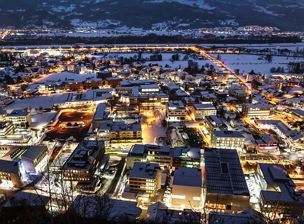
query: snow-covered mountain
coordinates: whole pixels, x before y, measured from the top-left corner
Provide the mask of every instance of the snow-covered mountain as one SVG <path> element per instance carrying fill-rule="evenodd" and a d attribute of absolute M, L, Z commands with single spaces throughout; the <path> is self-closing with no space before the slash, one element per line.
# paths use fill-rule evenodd
<path fill-rule="evenodd" d="M 304 31 L 304 0 L 199 0 L 10 0 L 8 1 L 0 0 L 0 27 L 14 26 L 15 27 L 43 27 L 67 28 L 83 26 L 89 27 L 110 28 L 121 27 L 125 26 L 130 27 L 136 27 L 148 29 L 181 28 L 187 29 L 192 28 L 223 26 L 242 26 L 249 25 L 272 26 L 280 28 L 281 30 L 300 31 Z"/>

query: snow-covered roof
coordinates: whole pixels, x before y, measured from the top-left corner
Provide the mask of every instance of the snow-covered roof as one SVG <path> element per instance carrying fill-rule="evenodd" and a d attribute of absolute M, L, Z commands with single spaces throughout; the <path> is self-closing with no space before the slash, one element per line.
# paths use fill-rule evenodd
<path fill-rule="evenodd" d="M 174 186 L 175 185 L 189 186 L 196 187 L 202 187 L 202 174 L 200 169 L 192 168 L 180 167 L 176 169 L 174 173 L 173 184 L 173 188 Z"/>

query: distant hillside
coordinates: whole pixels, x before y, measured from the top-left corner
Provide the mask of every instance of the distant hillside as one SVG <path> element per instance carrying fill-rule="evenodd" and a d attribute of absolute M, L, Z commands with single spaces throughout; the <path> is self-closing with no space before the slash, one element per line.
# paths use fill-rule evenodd
<path fill-rule="evenodd" d="M 59 28 L 67 28 L 85 26 L 89 26 L 103 28 L 112 28 L 125 26 L 149 29 L 184 28 L 212 27 L 219 26 L 239 26 L 250 25 L 273 26 L 280 28 L 281 30 L 298 31 L 304 31 L 304 0 L 200 0 L 21 0 L 0 1 L 0 26 L 3 27 L 11 26 L 16 27 L 31 27 L 40 26 Z"/>

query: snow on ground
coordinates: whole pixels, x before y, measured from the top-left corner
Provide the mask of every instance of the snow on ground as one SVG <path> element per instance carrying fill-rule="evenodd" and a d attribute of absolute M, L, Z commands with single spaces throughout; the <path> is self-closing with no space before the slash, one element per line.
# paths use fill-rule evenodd
<path fill-rule="evenodd" d="M 179 53 L 179 60 L 175 61 L 171 60 L 173 53 L 161 53 L 162 55 L 162 61 L 150 61 L 150 56 L 154 54 L 150 53 L 143 53 L 141 57 L 147 61 L 143 63 L 145 64 L 144 65 L 154 64 L 158 64 L 160 66 L 164 67 L 167 65 L 172 68 L 187 68 L 188 66 L 188 61 L 191 60 L 198 63 L 198 68 L 200 68 L 204 65 L 208 64 L 211 65 L 211 64 L 216 68 L 218 67 L 211 62 L 211 61 L 203 59 L 204 58 L 199 58 L 193 55 L 188 55 L 181 53 Z M 121 57 L 128 58 L 132 57 L 136 58 L 138 55 L 138 53 L 112 53 L 108 54 L 103 54 L 97 56 L 95 55 L 93 56 L 97 58 L 112 59 L 117 59 Z"/>
<path fill-rule="evenodd" d="M 17 100 L 13 103 L 9 105 L 5 108 L 8 111 L 10 111 L 18 109 L 24 109 L 41 108 L 39 107 L 46 108 L 51 108 L 56 104 L 62 103 L 68 100 L 69 93 L 64 93 L 66 94 L 56 94 L 48 96 L 38 96 L 30 98 L 23 99 L 19 99 Z"/>
<path fill-rule="evenodd" d="M 303 62 L 304 60 L 303 58 L 285 57 L 281 57 L 275 56 L 272 58 L 272 62 L 270 62 L 270 63 L 259 56 L 258 55 L 254 55 L 232 54 L 220 54 L 221 60 L 228 66 L 233 69 L 239 69 L 241 74 L 242 73 L 247 73 L 253 70 L 257 73 L 267 74 L 271 74 L 270 69 L 274 67 L 282 67 L 284 68 L 287 73 L 288 71 L 288 63 L 291 62 Z M 217 57 L 217 53 L 212 56 Z"/>
<path fill-rule="evenodd" d="M 188 61 L 191 60 L 195 61 L 198 63 L 198 67 L 200 68 L 207 63 L 211 64 L 212 63 L 207 60 L 199 60 L 189 56 L 189 58 L 185 58 L 186 55 L 184 54 L 179 54 L 180 56 L 180 60 L 176 61 L 169 60 L 171 59 L 173 54 L 171 53 L 162 53 L 162 61 L 147 61 L 143 64 L 146 65 L 153 64 L 157 64 L 160 66 L 164 67 L 167 65 L 173 68 L 184 68 L 188 67 Z M 145 58 L 149 58 L 151 54 L 143 54 L 144 59 Z"/>
<path fill-rule="evenodd" d="M 81 82 L 92 79 L 96 79 L 96 74 L 81 74 L 66 72 L 62 72 L 60 73 L 56 73 L 50 74 L 42 78 L 38 79 L 35 83 L 44 84 L 62 82 L 66 81 L 67 82 Z"/>
<path fill-rule="evenodd" d="M 66 72 L 62 72 L 60 73 L 53 73 L 45 76 L 41 78 L 30 84 L 28 88 L 33 91 L 37 88 L 39 84 L 49 85 L 56 84 L 62 84 L 63 82 L 74 83 L 97 79 L 97 78 L 96 74 L 81 74 Z"/>
<path fill-rule="evenodd" d="M 239 47 L 251 49 L 284 49 L 295 50 L 298 48 L 304 48 L 304 43 L 274 43 L 272 44 L 202 44 L 199 46 L 206 47 L 214 47 L 212 46 L 221 47 L 231 47 L 231 48 L 235 47 Z"/>

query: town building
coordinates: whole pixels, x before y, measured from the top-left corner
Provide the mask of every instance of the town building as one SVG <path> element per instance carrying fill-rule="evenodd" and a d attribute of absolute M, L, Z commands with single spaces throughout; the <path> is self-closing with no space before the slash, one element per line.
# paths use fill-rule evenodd
<path fill-rule="evenodd" d="M 268 164 L 260 163 L 257 170 L 256 175 L 261 191 L 259 200 L 260 206 L 262 212 L 269 217 L 281 218 L 290 216 L 294 217 L 298 216 L 302 216 L 304 212 L 304 197 L 302 193 L 295 191 L 295 185 L 291 178 L 289 177 L 287 172 L 282 165 L 276 164 Z"/>
<path fill-rule="evenodd" d="M 201 121 L 207 116 L 216 115 L 217 111 L 213 104 L 208 102 L 205 103 L 193 104 L 190 108 L 191 113 L 196 121 Z"/>
<path fill-rule="evenodd" d="M 93 118 L 92 124 L 92 128 L 93 130 L 99 127 L 101 124 L 111 122 L 111 119 L 109 119 L 110 108 L 104 103 L 99 103 L 97 107 Z"/>
<path fill-rule="evenodd" d="M 72 181 L 89 182 L 94 178 L 95 171 L 96 171 L 100 164 L 105 151 L 104 144 L 102 141 L 90 140 L 84 140 L 80 142 L 76 148 L 62 167 L 64 180 Z"/>
<path fill-rule="evenodd" d="M 11 121 L 16 128 L 26 128 L 30 126 L 31 122 L 31 116 L 29 112 L 22 110 L 13 110 L 8 116 L 8 120 Z"/>
<path fill-rule="evenodd" d="M 178 167 L 198 168 L 200 167 L 201 157 L 201 149 L 199 148 L 194 148 L 178 147 L 180 148 L 175 148 L 171 149 L 171 151 L 173 155 L 173 167 L 177 168 Z"/>
<path fill-rule="evenodd" d="M 244 101 L 246 98 L 248 94 L 247 93 L 245 88 L 237 84 L 233 84 L 229 90 L 229 95 L 238 99 L 239 100 Z"/>
<path fill-rule="evenodd" d="M 236 131 L 223 131 L 219 130 L 221 131 L 213 131 L 211 135 L 211 141 L 212 147 L 217 148 L 225 148 L 242 150 L 244 148 L 245 142 L 245 138 L 240 132 Z"/>
<path fill-rule="evenodd" d="M 13 123 L 10 121 L 1 121 L 0 124 L 0 139 L 3 138 L 4 138 L 12 134 L 13 133 L 15 128 L 14 127 Z"/>
<path fill-rule="evenodd" d="M 21 161 L 24 168 L 27 173 L 39 173 L 44 171 L 46 167 L 49 160 L 48 148 L 46 146 L 42 145 L 34 145 L 27 147 L 27 148 L 21 156 Z"/>
<path fill-rule="evenodd" d="M 122 82 L 122 86 L 121 86 L 115 89 L 120 96 L 121 101 L 129 104 L 133 106 L 139 106 L 140 109 L 154 109 L 158 108 L 159 109 L 164 108 L 164 107 L 169 100 L 169 96 L 161 91 L 160 92 L 160 87 L 152 80 L 123 80 Z"/>
<path fill-rule="evenodd" d="M 255 121 L 258 127 L 262 129 L 272 130 L 273 131 L 283 139 L 287 141 L 292 149 L 301 149 L 302 147 L 301 143 L 304 139 L 304 132 L 300 130 L 292 129 L 286 124 L 283 121 L 279 120 L 257 120 Z"/>
<path fill-rule="evenodd" d="M 263 119 L 261 118 L 268 119 L 271 113 L 271 106 L 268 104 L 244 104 L 242 111 L 244 116 L 250 118 L 256 118 Z"/>
<path fill-rule="evenodd" d="M 24 120 L 22 121 L 23 117 L 24 119 L 25 117 L 20 116 L 20 121 L 17 117 L 11 117 L 10 120 L 0 121 L 0 144 L 3 145 L 29 145 L 33 142 L 33 138 L 32 134 L 30 130 L 26 128 L 29 124 Z M 22 122 L 20 123 L 15 123 L 18 121 Z M 16 120 L 13 119 L 17 118 L 16 119 Z"/>
<path fill-rule="evenodd" d="M 19 162 L 17 161 L 12 161 L 0 159 L 0 179 L 1 185 L 5 185 L 7 187 L 21 187 L 23 184 L 22 180 L 21 167 Z"/>
<path fill-rule="evenodd" d="M 224 149 L 213 149 L 209 150 L 205 150 L 204 156 L 205 164 L 205 180 L 204 184 L 205 192 L 205 208 L 210 211 L 233 212 L 242 211 L 249 208 L 249 204 L 250 196 L 249 192 L 243 171 L 240 162 L 239 157 L 236 150 Z"/>
<path fill-rule="evenodd" d="M 115 146 L 132 145 L 136 143 L 142 143 L 142 134 L 141 125 L 138 123 L 133 123 L 129 124 L 124 122 L 125 121 L 114 121 L 110 123 L 103 123 L 98 127 L 97 131 L 97 135 L 99 139 L 105 141 L 107 145 Z"/>
<path fill-rule="evenodd" d="M 172 201 L 171 200 L 172 207 L 178 208 L 182 210 L 185 209 L 200 209 L 202 205 L 202 173 L 200 169 L 192 168 L 180 167 L 175 170 L 173 178 L 172 189 L 171 195 Z"/>
<path fill-rule="evenodd" d="M 221 118 L 215 115 L 209 115 L 211 116 L 206 116 L 204 120 L 204 126 L 205 126 L 207 131 L 211 134 L 213 131 L 218 130 L 223 130 L 227 128 L 227 127 Z"/>
<path fill-rule="evenodd" d="M 258 139 L 255 140 L 256 144 L 256 151 L 260 153 L 271 153 L 275 154 L 279 153 L 279 143 L 272 135 L 266 134 L 261 134 Z"/>
<path fill-rule="evenodd" d="M 165 146 L 161 146 L 149 144 L 143 145 L 145 144 L 136 144 L 131 147 L 126 160 L 126 165 L 128 169 L 132 168 L 135 162 L 147 162 L 156 163 L 160 165 L 162 167 L 170 167 L 172 166 L 172 162 L 173 160 L 171 151 L 169 147 Z"/>
<path fill-rule="evenodd" d="M 16 148 L 18 146 L 8 145 L 0 145 L 0 158 L 4 157 L 5 155 Z"/>
<path fill-rule="evenodd" d="M 181 102 L 183 101 L 171 101 L 167 103 L 166 120 L 168 122 L 181 122 L 185 120 L 186 116 L 186 110 L 184 104 Z"/>
<path fill-rule="evenodd" d="M 129 188 L 130 192 L 134 192 L 139 194 L 142 195 L 147 195 L 148 197 L 152 197 L 156 195 L 157 191 L 161 188 L 161 173 L 160 166 L 156 163 L 136 162 L 130 171 L 129 176 Z"/>
<path fill-rule="evenodd" d="M 55 105 L 62 109 L 67 108 L 77 108 L 86 107 L 90 108 L 91 107 L 95 107 L 99 104 L 102 103 L 106 103 L 107 101 L 108 100 L 113 98 L 113 94 L 112 96 L 114 90 L 110 88 L 111 89 L 97 89 L 89 90 L 85 92 L 81 93 L 69 93 L 67 97 L 67 100 L 62 103 L 59 103 Z"/>

